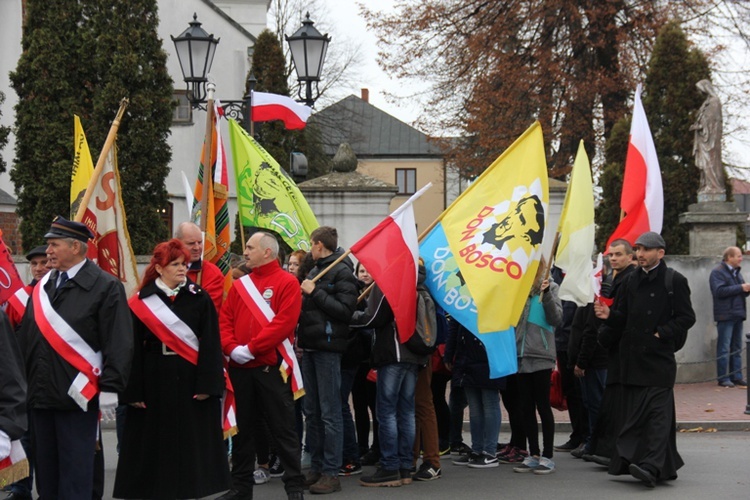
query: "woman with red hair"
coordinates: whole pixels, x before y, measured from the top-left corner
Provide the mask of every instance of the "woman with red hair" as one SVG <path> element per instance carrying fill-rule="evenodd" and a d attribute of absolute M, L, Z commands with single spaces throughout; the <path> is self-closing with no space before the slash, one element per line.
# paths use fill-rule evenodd
<path fill-rule="evenodd" d="M 161 498 L 199 498 L 229 489 L 229 471 L 223 439 L 221 398 L 225 387 L 217 314 L 211 298 L 205 291 L 187 278 L 187 269 L 190 258 L 189 251 L 179 239 L 173 239 L 156 246 L 150 263 L 145 271 L 140 291 L 128 301 L 133 315 L 135 346 L 131 376 L 125 391 L 120 397 L 120 403 L 128 404 L 114 489 L 114 497 L 150 499 Z"/>

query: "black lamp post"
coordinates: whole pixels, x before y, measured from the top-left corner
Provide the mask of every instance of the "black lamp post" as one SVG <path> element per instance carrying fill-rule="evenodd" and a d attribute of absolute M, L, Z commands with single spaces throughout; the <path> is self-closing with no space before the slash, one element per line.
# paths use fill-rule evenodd
<path fill-rule="evenodd" d="M 296 31 L 292 36 L 285 37 L 288 42 L 300 86 L 298 93 L 300 100 L 309 106 L 313 106 L 315 101 L 320 95 L 318 85 L 328 46 L 331 40 L 328 34 L 323 35 L 315 28 L 308 12 L 301 28 Z M 305 96 L 301 95 L 303 84 L 305 88 Z M 315 87 L 315 96 L 313 96 L 313 83 Z"/>
<path fill-rule="evenodd" d="M 205 109 L 207 93 L 206 85 L 209 81 L 209 75 L 217 46 L 221 40 L 212 34 L 208 34 L 197 20 L 197 14 L 193 14 L 193 21 L 189 23 L 190 27 L 176 37 L 171 37 L 175 47 L 187 89 L 186 95 L 193 108 Z M 250 73 L 246 86 L 247 92 L 243 99 L 237 100 L 221 100 L 221 105 L 227 117 L 232 118 L 243 125 L 252 135 L 250 115 L 252 92 L 256 82 L 254 76 Z"/>

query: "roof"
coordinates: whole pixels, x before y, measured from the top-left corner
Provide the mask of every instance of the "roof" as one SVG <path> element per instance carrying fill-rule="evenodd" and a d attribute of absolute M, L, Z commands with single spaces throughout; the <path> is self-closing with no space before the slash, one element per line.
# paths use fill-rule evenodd
<path fill-rule="evenodd" d="M 248 38 L 254 43 L 257 41 L 257 38 L 248 31 L 241 25 L 220 8 L 214 4 L 211 0 L 202 0 L 204 4 L 205 4 L 209 7 L 236 29 L 242 34 Z"/>
<path fill-rule="evenodd" d="M 443 156 L 438 145 L 430 141 L 427 135 L 354 95 L 351 95 L 325 108 L 311 117 L 310 121 L 319 127 L 326 154 L 333 156 L 341 143 L 349 143 L 358 158 L 402 158 L 406 157 L 421 158 L 438 158 Z"/>
<path fill-rule="evenodd" d="M 358 172 L 332 172 L 330 173 L 298 184 L 299 189 L 304 192 L 325 191 L 340 191 L 391 192 L 395 193 L 399 190 L 397 186 Z"/>
<path fill-rule="evenodd" d="M 16 206 L 17 204 L 17 200 L 11 195 L 5 191 L 1 189 L 0 190 L 0 205 L 11 205 Z"/>

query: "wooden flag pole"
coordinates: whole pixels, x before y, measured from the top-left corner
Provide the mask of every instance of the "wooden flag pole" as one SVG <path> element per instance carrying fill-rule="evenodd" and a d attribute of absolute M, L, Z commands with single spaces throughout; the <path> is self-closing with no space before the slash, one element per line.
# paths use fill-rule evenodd
<path fill-rule="evenodd" d="M 205 246 L 205 234 L 207 225 L 208 195 L 209 189 L 211 185 L 213 175 L 211 167 L 211 159 L 213 147 L 214 99 L 215 84 L 211 82 L 206 84 L 207 92 L 207 103 L 206 128 L 203 149 L 203 155 L 201 161 L 203 166 L 202 185 L 202 192 L 200 204 L 200 227 Z M 197 276 L 197 284 L 201 285 L 202 281 L 203 265 Z"/>
<path fill-rule="evenodd" d="M 128 98 L 123 98 L 120 102 L 120 106 L 115 118 L 113 121 L 102 149 L 99 156 L 97 163 L 77 212 L 73 220 L 77 222 L 82 222 L 87 207 L 93 194 L 94 189 L 98 181 L 105 164 L 106 158 L 115 141 L 122 117 L 129 103 Z"/>

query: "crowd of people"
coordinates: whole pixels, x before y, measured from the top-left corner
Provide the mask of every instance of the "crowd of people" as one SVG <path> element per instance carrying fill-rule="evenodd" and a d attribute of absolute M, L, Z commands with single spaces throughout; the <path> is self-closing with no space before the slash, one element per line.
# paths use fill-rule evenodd
<path fill-rule="evenodd" d="M 0 371 L 0 459 L 7 457 L 12 442 L 20 439 L 32 464 L 40 499 L 99 499 L 104 491 L 99 416 L 116 413 L 119 457 L 114 488 L 115 498 L 196 498 L 224 492 L 222 500 L 252 499 L 255 486 L 281 476 L 289 499 L 341 491 L 340 476 L 360 475 L 361 486 L 398 486 L 441 478 L 445 455 L 457 466 L 483 469 L 511 463 L 515 472 L 543 475 L 555 472 L 554 450 L 609 467 L 610 474 L 630 474 L 648 486 L 676 478 L 682 461 L 675 445 L 674 385 L 676 372 L 675 356 L 695 320 L 687 280 L 663 262 L 666 244 L 657 233 L 643 233 L 634 244 L 616 239 L 607 250 L 611 271 L 604 280 L 601 298 L 582 308 L 560 300 L 557 281 L 564 280 L 542 261 L 516 328 L 517 374 L 491 379 L 488 355 L 482 340 L 435 306 L 435 346 L 425 351 L 401 342 L 388 300 L 361 264 L 355 266 L 338 244 L 337 229 L 323 225 L 311 234 L 309 252 L 294 251 L 284 263 L 276 236 L 260 230 L 247 239 L 243 260 L 226 292 L 224 275 L 203 258 L 201 230 L 192 223 L 180 224 L 174 238 L 156 246 L 136 295 L 127 300 L 122 284 L 85 257 L 91 232 L 85 225 L 58 217 L 45 236 L 47 244 L 28 253 L 34 280 L 9 303 L 0 325 L 4 362 Z M 561 371 L 573 429 L 569 442 L 555 446 L 549 382 L 556 364 Z M 31 499 L 31 478 L 9 486 L 10 498 Z M 512 432 L 508 443 L 498 443 L 503 402 Z M 462 441 L 463 414 L 468 405 L 471 445 Z M 424 266 L 420 266 L 418 289 L 426 293 Z M 372 474 L 363 474 L 363 466 L 378 465 Z M 542 422 L 540 446 L 537 414 Z"/>

